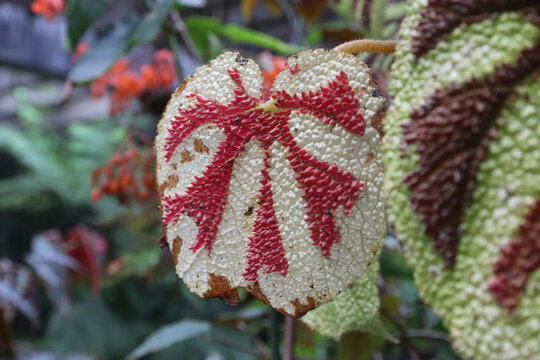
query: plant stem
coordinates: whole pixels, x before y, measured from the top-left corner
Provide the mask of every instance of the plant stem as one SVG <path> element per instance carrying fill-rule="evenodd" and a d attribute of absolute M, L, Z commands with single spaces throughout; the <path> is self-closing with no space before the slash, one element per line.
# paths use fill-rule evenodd
<path fill-rule="evenodd" d="M 271 349 L 272 355 L 272 360 L 281 360 L 280 351 L 280 346 L 279 348 L 280 342 L 280 314 L 271 308 L 270 313 L 270 317 L 271 325 L 269 331 L 269 344 Z"/>
<path fill-rule="evenodd" d="M 354 54 L 353 53 L 363 52 L 380 53 L 389 54 L 394 52 L 398 41 L 383 40 L 362 39 L 358 40 L 355 40 L 344 43 L 332 49 L 333 51 L 337 51 Z"/>
<path fill-rule="evenodd" d="M 294 360 L 294 353 L 295 331 L 295 320 L 287 316 L 285 318 L 284 342 L 283 356 L 283 360 Z"/>
<path fill-rule="evenodd" d="M 12 346 L 12 340 L 10 331 L 9 326 L 4 316 L 4 312 L 1 306 L 0 308 L 0 358 L 10 358 L 14 357 L 14 354 Z"/>

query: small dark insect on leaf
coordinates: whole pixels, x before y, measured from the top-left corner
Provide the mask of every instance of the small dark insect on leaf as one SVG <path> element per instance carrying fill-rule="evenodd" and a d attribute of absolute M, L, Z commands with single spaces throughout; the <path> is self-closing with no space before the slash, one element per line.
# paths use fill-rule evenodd
<path fill-rule="evenodd" d="M 248 60 L 239 54 L 239 56 L 238 54 L 235 60 L 239 65 L 243 66 L 247 64 Z"/>
<path fill-rule="evenodd" d="M 165 249 L 163 248 L 168 248 L 169 246 L 168 241 L 167 241 L 165 236 L 162 236 L 160 240 L 159 239 L 159 244 L 160 248 Z"/>
<path fill-rule="evenodd" d="M 384 95 L 380 90 L 379 88 L 376 88 L 374 92 L 372 94 L 373 97 L 384 97 Z"/>
<path fill-rule="evenodd" d="M 249 216 L 253 213 L 254 207 L 255 206 L 250 206 L 246 212 L 244 214 L 245 216 Z"/>

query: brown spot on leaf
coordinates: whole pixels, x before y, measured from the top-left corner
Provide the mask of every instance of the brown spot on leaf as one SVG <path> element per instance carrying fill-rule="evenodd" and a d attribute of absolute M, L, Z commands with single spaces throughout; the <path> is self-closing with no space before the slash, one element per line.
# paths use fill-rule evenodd
<path fill-rule="evenodd" d="M 308 300 L 308 304 L 303 304 L 297 299 L 291 301 L 291 304 L 295 307 L 295 311 L 294 318 L 298 318 L 302 316 L 309 311 L 317 307 L 317 305 L 315 301 L 312 297 L 308 296 L 307 299 Z"/>
<path fill-rule="evenodd" d="M 453 84 L 425 99 L 424 104 L 412 111 L 409 123 L 403 124 L 403 156 L 408 146 L 414 146 L 420 158 L 416 169 L 403 179 L 412 193 L 410 199 L 413 210 L 420 214 L 425 226 L 424 233 L 432 239 L 434 248 L 443 256 L 446 267 L 452 267 L 455 263 L 462 219 L 476 185 L 476 178 L 479 167 L 485 157 L 488 146 L 496 132 L 496 120 L 502 107 L 516 86 L 530 74 L 540 68 L 540 37 L 532 48 L 524 49 L 515 65 L 504 64 L 496 68 L 494 72 L 481 79 L 472 79 L 462 84 Z M 536 11 L 540 14 L 540 6 Z"/>
<path fill-rule="evenodd" d="M 257 282 L 252 285 L 246 287 L 246 289 L 256 297 L 265 303 L 269 305 L 270 305 L 270 302 L 267 298 L 262 291 L 258 282 Z"/>
<path fill-rule="evenodd" d="M 203 143 L 201 139 L 195 139 L 194 142 L 194 150 L 198 153 L 204 153 L 208 154 L 209 152 L 209 148 L 205 145 Z"/>
<path fill-rule="evenodd" d="M 191 162 L 194 158 L 194 156 L 187 150 L 183 150 L 180 155 L 181 157 L 181 162 L 184 163 Z"/>
<path fill-rule="evenodd" d="M 375 156 L 373 152 L 370 152 L 366 157 L 366 158 L 365 162 L 368 163 L 372 161 L 375 157 Z"/>
<path fill-rule="evenodd" d="M 381 138 L 384 136 L 383 125 L 383 121 L 385 117 L 386 113 L 386 109 L 384 105 L 381 105 L 376 114 L 372 117 L 371 121 L 371 125 L 378 133 Z"/>
<path fill-rule="evenodd" d="M 266 304 L 272 307 L 273 307 L 268 299 L 264 294 L 262 291 L 258 282 L 252 284 L 244 288 L 251 293 L 254 296 Z M 276 308 L 274 307 L 275 310 L 285 315 L 289 316 L 285 310 L 281 308 Z"/>
<path fill-rule="evenodd" d="M 170 175 L 169 175 L 166 181 L 159 186 L 158 188 L 158 192 L 160 196 L 161 197 L 165 196 L 164 195 L 165 190 L 172 189 L 178 184 L 179 179 L 178 174 L 174 173 Z"/>
<path fill-rule="evenodd" d="M 208 284 L 210 288 L 203 295 L 203 297 L 208 298 L 212 298 L 216 297 L 219 298 L 226 299 L 229 304 L 233 304 L 238 303 L 239 299 L 238 294 L 237 287 L 231 287 L 229 280 L 225 277 L 221 275 L 210 273 L 209 276 Z"/>
<path fill-rule="evenodd" d="M 178 258 L 183 242 L 182 238 L 178 236 L 176 236 L 173 241 L 172 254 L 174 263 L 177 264 Z"/>

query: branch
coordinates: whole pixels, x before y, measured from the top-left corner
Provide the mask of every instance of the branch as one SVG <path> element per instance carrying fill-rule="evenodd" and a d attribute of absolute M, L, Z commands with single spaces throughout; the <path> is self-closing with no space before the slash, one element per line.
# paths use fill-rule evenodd
<path fill-rule="evenodd" d="M 398 41 L 383 40 L 361 39 L 344 43 L 332 49 L 332 50 L 337 51 L 348 53 L 368 52 L 375 53 L 382 53 L 387 54 L 394 53 Z"/>
<path fill-rule="evenodd" d="M 179 12 L 177 11 L 172 11 L 170 15 L 173 22 L 174 27 L 178 32 L 184 43 L 187 49 L 194 58 L 200 63 L 204 62 L 194 44 L 188 32 L 184 22 Z"/>
<path fill-rule="evenodd" d="M 381 314 L 389 319 L 394 323 L 398 330 L 400 334 L 400 339 L 408 353 L 410 358 L 413 360 L 420 360 L 420 356 L 418 354 L 416 347 L 412 344 L 410 340 L 411 338 L 408 330 L 405 323 L 398 317 L 393 315 L 391 311 L 382 306 L 380 310 Z"/>
<path fill-rule="evenodd" d="M 408 330 L 408 336 L 412 338 L 424 338 L 437 340 L 444 341 L 450 343 L 451 341 L 450 337 L 446 333 L 434 330 L 428 329 L 419 329 L 417 330 Z"/>

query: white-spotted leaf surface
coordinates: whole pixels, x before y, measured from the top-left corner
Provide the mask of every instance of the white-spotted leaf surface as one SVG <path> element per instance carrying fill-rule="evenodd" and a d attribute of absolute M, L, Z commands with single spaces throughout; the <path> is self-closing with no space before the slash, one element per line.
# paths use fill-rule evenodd
<path fill-rule="evenodd" d="M 187 79 L 173 95 L 160 122 L 156 141 L 157 173 L 165 234 L 176 264 L 176 270 L 191 290 L 204 297 L 234 298 L 238 287 L 243 287 L 284 314 L 297 317 L 316 307 L 333 299 L 367 271 L 385 230 L 384 203 L 381 192 L 383 178 L 380 145 L 380 123 L 385 111 L 384 102 L 366 65 L 352 55 L 322 50 L 304 52 L 290 58 L 284 71 L 278 75 L 271 91 L 261 90 L 262 78 L 258 65 L 234 53 L 225 53 Z"/>

